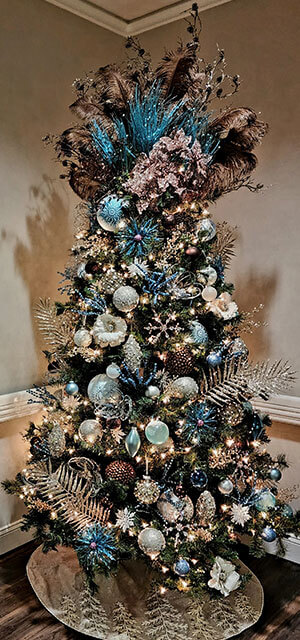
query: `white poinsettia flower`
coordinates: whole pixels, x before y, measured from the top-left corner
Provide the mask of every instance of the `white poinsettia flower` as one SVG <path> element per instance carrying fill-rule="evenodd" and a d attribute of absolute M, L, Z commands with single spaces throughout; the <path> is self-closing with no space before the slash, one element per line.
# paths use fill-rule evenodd
<path fill-rule="evenodd" d="M 126 506 L 124 509 L 121 509 L 117 511 L 117 513 L 116 526 L 120 528 L 123 532 L 125 532 L 129 529 L 134 526 L 134 522 L 135 514 L 132 510 L 131 512 Z"/>
<path fill-rule="evenodd" d="M 249 507 L 246 505 L 237 504 L 233 504 L 232 506 L 231 513 L 231 521 L 235 524 L 237 524 L 243 527 L 247 521 L 251 519 L 251 516 L 249 512 Z"/>
<path fill-rule="evenodd" d="M 238 307 L 236 303 L 231 299 L 231 295 L 225 291 L 219 296 L 212 301 L 206 304 L 206 309 L 211 312 L 215 315 L 225 320 L 228 320 L 234 317 L 238 314 Z"/>
<path fill-rule="evenodd" d="M 240 584 L 240 576 L 235 569 L 235 565 L 217 555 L 213 567 L 210 573 L 211 578 L 208 582 L 208 586 L 215 589 L 220 591 L 225 598 L 230 594 L 230 592 L 238 588 Z"/>
<path fill-rule="evenodd" d="M 102 347 L 111 346 L 117 346 L 124 342 L 126 334 L 127 329 L 127 325 L 124 319 L 119 317 L 114 316 L 108 313 L 106 313 L 98 316 L 94 325 L 92 332 L 95 342 Z"/>
<path fill-rule="evenodd" d="M 142 277 L 144 277 L 144 273 L 148 273 L 148 266 L 146 262 L 138 259 L 139 258 L 135 258 L 133 263 L 132 263 L 128 266 L 128 270 L 130 274 L 130 275 L 134 276 L 136 275 Z"/>

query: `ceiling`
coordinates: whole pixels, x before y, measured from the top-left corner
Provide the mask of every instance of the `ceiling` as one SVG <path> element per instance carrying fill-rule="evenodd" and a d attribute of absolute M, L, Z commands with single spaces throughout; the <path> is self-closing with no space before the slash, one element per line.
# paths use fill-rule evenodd
<path fill-rule="evenodd" d="M 185 12 L 191 8 L 192 0 L 144 0 L 144 3 L 140 0 L 46 0 L 46 1 L 96 24 L 125 37 L 138 34 L 182 18 Z M 202 11 L 229 2 L 230 0 L 198 0 L 199 11 Z"/>

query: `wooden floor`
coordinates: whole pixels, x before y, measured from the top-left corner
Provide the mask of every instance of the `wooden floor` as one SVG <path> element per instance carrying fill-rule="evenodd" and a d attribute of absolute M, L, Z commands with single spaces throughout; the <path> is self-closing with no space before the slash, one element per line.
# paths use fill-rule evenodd
<path fill-rule="evenodd" d="M 57 621 L 43 608 L 34 594 L 27 580 L 25 570 L 26 564 L 34 545 L 30 543 L 0 558 L 0 640 L 87 640 L 87 636 L 76 633 L 65 627 Z M 265 594 L 265 606 L 263 614 L 259 622 L 252 628 L 236 637 L 239 640 L 300 640 L 300 565 L 296 565 L 286 561 L 269 556 L 261 560 L 251 559 L 244 555 L 243 559 L 259 578 L 263 586 Z"/>

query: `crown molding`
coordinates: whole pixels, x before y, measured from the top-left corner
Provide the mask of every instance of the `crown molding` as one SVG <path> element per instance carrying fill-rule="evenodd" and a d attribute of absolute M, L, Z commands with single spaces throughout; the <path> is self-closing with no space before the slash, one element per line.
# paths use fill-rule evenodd
<path fill-rule="evenodd" d="M 184 17 L 184 12 L 191 8 L 192 0 L 179 0 L 177 3 L 147 14 L 141 17 L 128 21 L 124 20 L 113 13 L 105 10 L 100 7 L 91 0 L 46 0 L 47 2 L 111 31 L 121 36 L 125 37 L 136 35 L 172 22 L 180 19 Z M 198 0 L 199 9 L 201 12 L 220 5 L 230 2 L 232 0 Z"/>

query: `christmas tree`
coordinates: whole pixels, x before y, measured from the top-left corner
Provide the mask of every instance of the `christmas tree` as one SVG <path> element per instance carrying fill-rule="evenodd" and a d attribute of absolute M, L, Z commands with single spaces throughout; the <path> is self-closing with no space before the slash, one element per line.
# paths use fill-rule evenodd
<path fill-rule="evenodd" d="M 50 137 L 71 187 L 81 200 L 75 215 L 76 234 L 70 261 L 61 277 L 61 302 L 39 301 L 35 313 L 47 345 L 48 375 L 45 386 L 34 386 L 31 402 L 43 402 L 43 422 L 29 425 L 26 436 L 30 443 L 30 457 L 25 470 L 12 482 L 3 483 L 9 492 L 17 493 L 27 506 L 24 528 L 35 527 L 46 551 L 60 544 L 73 547 L 91 582 L 98 571 L 107 575 L 126 559 L 139 557 L 157 572 L 161 593 L 168 589 L 226 596 L 245 583 L 238 570 L 236 543 L 245 532 L 251 538 L 250 551 L 263 554 L 263 540 L 282 542 L 286 532 L 299 532 L 299 522 L 278 485 L 283 467 L 287 466 L 283 455 L 274 460 L 267 452 L 269 417 L 258 413 L 250 402 L 255 396 L 264 399 L 288 387 L 294 377 L 288 363 L 251 362 L 242 334 L 257 327 L 256 310 L 242 312 L 233 299 L 234 286 L 224 277 L 234 251 L 235 231 L 227 222 L 214 224 L 210 207 L 224 194 L 243 187 L 255 192 L 262 187 L 253 183 L 250 175 L 258 163 L 253 151 L 268 130 L 251 108 L 219 107 L 239 89 L 239 77 L 226 72 L 224 52 L 219 49 L 213 63 L 206 63 L 200 56 L 198 7 L 195 3 L 187 17 L 188 42 L 165 54 L 156 70 L 135 37 L 126 42 L 127 61 L 120 67 L 108 66 L 73 83 L 77 97 L 70 110 L 81 122 L 56 137 Z"/>

